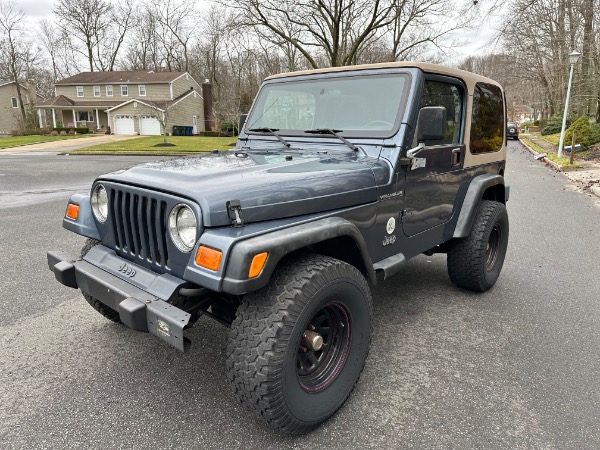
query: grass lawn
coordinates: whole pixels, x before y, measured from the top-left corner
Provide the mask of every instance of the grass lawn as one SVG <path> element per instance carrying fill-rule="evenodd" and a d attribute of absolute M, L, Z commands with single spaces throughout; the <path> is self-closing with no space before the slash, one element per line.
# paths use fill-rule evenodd
<path fill-rule="evenodd" d="M 210 151 L 214 149 L 224 150 L 231 149 L 234 145 L 238 138 L 235 137 L 172 136 L 167 138 L 167 142 L 176 145 L 167 147 L 155 147 L 155 145 L 163 142 L 163 136 L 149 136 L 151 137 L 138 138 L 111 143 L 98 145 L 85 148 L 70 152 L 72 154 L 134 154 L 177 155 L 186 155 Z"/>
<path fill-rule="evenodd" d="M 541 147 L 536 144 L 528 139 L 523 137 L 519 138 L 527 145 L 532 148 L 539 153 L 546 153 L 546 158 L 565 168 L 573 169 L 576 168 L 581 168 L 581 165 L 574 161 L 571 165 L 569 158 L 565 157 L 558 158 L 557 153 L 548 152 Z"/>
<path fill-rule="evenodd" d="M 556 133 L 558 134 L 554 134 L 542 136 L 543 135 L 539 134 L 540 137 L 544 139 L 548 142 L 554 145 L 558 146 L 560 139 L 560 133 Z M 570 142 L 567 144 L 565 145 L 570 145 Z"/>
<path fill-rule="evenodd" d="M 77 135 L 57 136 L 41 135 L 19 136 L 12 137 L 0 138 L 0 148 L 6 148 L 24 145 L 28 144 L 48 142 L 57 141 L 68 139 L 75 139 L 82 138 L 91 137 L 94 135 L 79 134 Z"/>

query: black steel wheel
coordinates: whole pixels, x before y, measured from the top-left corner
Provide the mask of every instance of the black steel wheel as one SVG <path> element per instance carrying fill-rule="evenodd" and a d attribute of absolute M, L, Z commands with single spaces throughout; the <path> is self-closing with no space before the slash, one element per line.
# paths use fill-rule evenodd
<path fill-rule="evenodd" d="M 303 389 L 309 392 L 318 392 L 324 390 L 335 380 L 337 375 L 343 368 L 349 353 L 351 338 L 351 326 L 349 313 L 345 306 L 341 303 L 332 302 L 319 311 L 310 321 L 309 325 L 297 350 L 297 372 L 299 383 Z M 320 344 L 314 345 L 309 337 L 312 332 L 317 339 L 321 339 Z"/>
<path fill-rule="evenodd" d="M 491 288 L 497 280 L 501 271 L 507 250 L 509 233 L 508 215 L 504 204 L 495 201 L 483 200 L 480 204 L 476 213 L 470 235 L 464 238 L 453 240 L 450 245 L 447 257 L 448 272 L 451 280 L 456 286 L 475 291 L 484 292 Z"/>
<path fill-rule="evenodd" d="M 338 410 L 356 385 L 365 363 L 370 345 L 372 308 L 370 291 L 366 279 L 355 267 L 336 259 L 319 255 L 309 254 L 291 258 L 276 270 L 268 287 L 246 296 L 239 307 L 230 331 L 227 353 L 227 371 L 236 395 L 242 404 L 255 411 L 270 424 L 290 434 L 302 434 L 319 425 Z"/>

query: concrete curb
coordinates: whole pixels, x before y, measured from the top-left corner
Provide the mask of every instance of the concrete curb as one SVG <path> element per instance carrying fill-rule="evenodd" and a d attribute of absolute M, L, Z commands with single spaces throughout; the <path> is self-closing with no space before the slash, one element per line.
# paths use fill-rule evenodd
<path fill-rule="evenodd" d="M 560 172 L 564 172 L 563 166 L 560 165 L 549 159 L 545 157 L 540 159 L 542 161 L 546 163 L 552 167 L 556 170 Z M 520 139 L 521 144 L 536 157 L 541 154 L 535 150 L 528 145 L 522 140 Z"/>
<path fill-rule="evenodd" d="M 592 186 L 591 189 L 592 194 L 600 198 L 600 186 Z"/>

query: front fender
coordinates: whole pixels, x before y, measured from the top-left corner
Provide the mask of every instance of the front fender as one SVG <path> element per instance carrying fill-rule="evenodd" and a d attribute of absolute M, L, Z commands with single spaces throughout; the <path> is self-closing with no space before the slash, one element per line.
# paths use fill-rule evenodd
<path fill-rule="evenodd" d="M 231 252 L 222 284 L 222 291 L 232 294 L 237 295 L 257 290 L 267 285 L 276 267 L 284 256 L 297 250 L 335 238 L 345 236 L 352 238 L 356 244 L 370 279 L 374 283 L 375 273 L 363 237 L 356 226 L 347 220 L 337 217 L 331 217 L 271 232 L 236 243 Z M 256 277 L 249 280 L 248 275 L 251 262 L 254 256 L 263 252 L 268 252 L 268 257 L 262 272 Z"/>

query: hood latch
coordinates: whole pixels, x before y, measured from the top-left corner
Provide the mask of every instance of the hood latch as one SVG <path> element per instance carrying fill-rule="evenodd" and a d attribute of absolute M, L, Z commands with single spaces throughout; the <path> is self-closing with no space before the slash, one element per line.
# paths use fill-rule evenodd
<path fill-rule="evenodd" d="M 244 226 L 244 222 L 242 218 L 242 211 L 241 204 L 240 200 L 230 200 L 232 201 L 227 201 L 226 205 L 228 213 L 229 218 L 231 221 L 232 226 L 236 228 Z"/>

